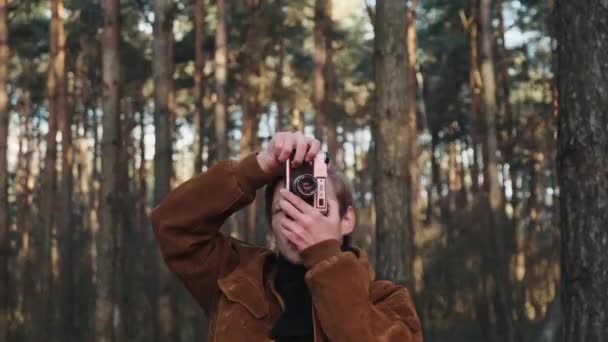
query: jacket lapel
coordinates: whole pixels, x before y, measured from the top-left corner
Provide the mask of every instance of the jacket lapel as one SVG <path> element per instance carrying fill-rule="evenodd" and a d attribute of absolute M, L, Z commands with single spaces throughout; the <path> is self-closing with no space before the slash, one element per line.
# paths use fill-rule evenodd
<path fill-rule="evenodd" d="M 249 261 L 239 264 L 235 270 L 223 278 L 218 279 L 218 284 L 220 289 L 224 294 L 228 300 L 238 303 L 244 307 L 257 319 L 259 319 L 269 314 L 269 304 L 265 294 L 264 283 L 264 267 L 268 258 L 273 252 L 266 250 L 246 256 Z M 368 256 L 366 252 L 358 248 L 353 248 L 353 251 L 357 256 L 359 263 L 369 272 L 370 279 L 373 283 L 375 273 L 369 262 Z M 314 334 L 316 342 L 325 341 L 326 339 L 323 332 L 321 331 L 318 319 L 314 313 L 314 308 L 313 313 Z"/>
<path fill-rule="evenodd" d="M 265 296 L 265 292 L 263 286 L 264 270 L 264 266 L 266 258 L 271 252 L 265 251 L 251 255 L 249 262 L 241 263 L 233 272 L 222 278 L 218 279 L 218 285 L 220 289 L 229 300 L 241 304 L 257 319 L 264 317 L 269 313 L 269 304 Z"/>

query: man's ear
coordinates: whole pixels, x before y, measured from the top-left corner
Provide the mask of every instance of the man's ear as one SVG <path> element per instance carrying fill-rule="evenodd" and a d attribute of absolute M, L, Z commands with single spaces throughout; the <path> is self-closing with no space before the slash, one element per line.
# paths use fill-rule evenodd
<path fill-rule="evenodd" d="M 340 222 L 342 235 L 348 235 L 352 233 L 354 229 L 356 221 L 354 208 L 351 206 L 349 206 L 346 211 L 345 215 L 342 217 Z"/>

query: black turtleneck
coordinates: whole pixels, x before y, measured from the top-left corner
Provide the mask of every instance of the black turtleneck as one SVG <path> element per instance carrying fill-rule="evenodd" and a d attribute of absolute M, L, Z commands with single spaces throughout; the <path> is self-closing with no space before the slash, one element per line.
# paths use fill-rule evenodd
<path fill-rule="evenodd" d="M 312 300 L 304 278 L 307 270 L 304 266 L 292 264 L 280 254 L 277 259 L 277 271 L 275 281 L 275 287 L 282 298 L 284 303 L 284 311 L 275 323 L 269 335 L 279 342 L 286 341 L 312 341 L 314 332 L 312 318 Z"/>

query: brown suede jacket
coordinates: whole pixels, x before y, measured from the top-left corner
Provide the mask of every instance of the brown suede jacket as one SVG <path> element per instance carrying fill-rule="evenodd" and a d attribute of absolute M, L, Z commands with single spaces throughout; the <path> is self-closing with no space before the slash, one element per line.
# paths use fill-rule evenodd
<path fill-rule="evenodd" d="M 232 214 L 252 202 L 258 189 L 268 182 L 270 178 L 259 168 L 255 152 L 238 162 L 229 160 L 219 162 L 206 172 L 192 178 L 171 191 L 151 213 L 151 219 L 164 259 L 169 267 L 181 280 L 209 316 L 209 342 L 270 341 L 269 333 L 275 320 L 281 314 L 283 303 L 273 284 L 276 271 L 272 252 L 223 235 L 219 231 L 221 224 Z M 394 342 L 422 342 L 421 326 L 408 290 L 389 281 L 374 281 L 374 272 L 364 251 L 353 252 L 341 252 L 338 241 L 319 242 L 302 252 L 303 261 L 308 270 L 305 277 L 313 302 L 314 341 L 351 342 L 389 341 Z"/>

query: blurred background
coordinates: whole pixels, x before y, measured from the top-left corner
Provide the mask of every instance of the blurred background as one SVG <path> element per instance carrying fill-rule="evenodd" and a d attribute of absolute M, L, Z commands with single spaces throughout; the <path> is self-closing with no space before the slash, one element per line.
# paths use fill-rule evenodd
<path fill-rule="evenodd" d="M 224 158 L 237 159 L 262 148 L 276 131 L 299 130 L 321 139 L 333 162 L 352 184 L 359 217 L 353 242 L 370 253 L 379 277 L 393 279 L 409 287 L 424 327 L 425 341 L 553 341 L 562 318 L 559 305 L 560 257 L 555 164 L 557 106 L 551 0 L 387 0 L 382 8 L 373 0 L 0 0 L 0 110 L 4 130 L 0 179 L 7 181 L 0 209 L 0 341 L 206 341 L 206 318 L 183 287 L 166 271 L 146 214 L 175 186 Z M 260 200 L 225 222 L 224 233 L 272 248 Z"/>

